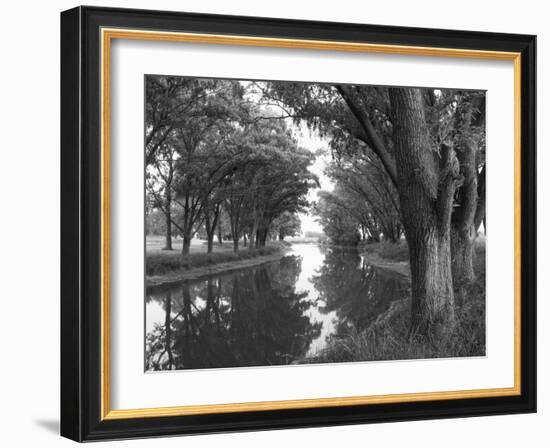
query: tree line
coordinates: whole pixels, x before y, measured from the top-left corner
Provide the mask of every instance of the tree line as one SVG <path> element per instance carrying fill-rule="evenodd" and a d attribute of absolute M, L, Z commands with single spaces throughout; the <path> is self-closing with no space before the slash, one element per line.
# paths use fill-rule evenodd
<path fill-rule="evenodd" d="M 165 249 L 172 250 L 172 238 L 176 233 L 182 237 L 182 254 L 188 254 L 193 236 L 198 232 L 206 237 L 208 253 L 213 250 L 214 238 L 217 233 L 220 244 L 227 235 L 233 241 L 233 250 L 237 251 L 241 243 L 251 248 L 263 247 L 271 236 L 281 239 L 300 231 L 297 213 L 306 209 L 308 205 L 306 198 L 309 188 L 317 183 L 317 179 L 308 169 L 314 158 L 312 153 L 298 145 L 285 121 L 264 119 L 265 111 L 251 98 L 246 83 L 226 80 L 215 80 L 162 76 L 146 76 L 145 150 L 146 174 L 146 213 L 160 212 L 164 216 Z"/>

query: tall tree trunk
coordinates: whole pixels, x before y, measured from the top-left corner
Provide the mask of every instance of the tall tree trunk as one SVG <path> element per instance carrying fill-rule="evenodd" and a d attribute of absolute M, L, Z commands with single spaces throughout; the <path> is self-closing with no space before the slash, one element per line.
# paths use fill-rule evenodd
<path fill-rule="evenodd" d="M 451 268 L 449 232 L 440 232 L 435 223 L 427 228 L 421 228 L 415 223 L 409 223 L 406 233 L 409 246 L 411 273 L 412 305 L 412 331 L 424 334 L 435 334 L 441 330 L 445 330 L 454 323 L 454 297 Z"/>
<path fill-rule="evenodd" d="M 254 218 L 253 221 L 252 228 L 250 233 L 249 244 L 249 249 L 251 250 L 256 248 L 258 243 L 257 239 L 258 229 L 258 222 L 257 218 Z"/>
<path fill-rule="evenodd" d="M 207 236 L 207 253 L 212 253 L 213 249 L 213 243 L 215 231 L 218 222 L 221 205 L 220 202 L 214 206 L 212 210 L 206 207 L 205 206 L 204 213 L 204 221 L 205 229 Z"/>
<path fill-rule="evenodd" d="M 213 251 L 213 243 L 214 237 L 213 233 L 207 235 L 207 253 L 212 253 Z"/>
<path fill-rule="evenodd" d="M 258 231 L 258 236 L 257 247 L 265 247 L 268 234 L 268 229 L 266 228 L 261 227 Z"/>
<path fill-rule="evenodd" d="M 166 213 L 165 216 L 166 222 L 165 243 L 163 250 L 173 250 L 172 243 L 172 231 L 171 229 L 172 225 L 172 221 L 171 217 L 169 213 Z"/>
<path fill-rule="evenodd" d="M 217 234 L 218 242 L 221 246 L 223 243 L 222 230 L 221 221 L 221 219 L 218 223 L 217 230 Z"/>
<path fill-rule="evenodd" d="M 238 252 L 239 242 L 239 238 L 234 236 L 233 239 L 233 252 Z"/>
<path fill-rule="evenodd" d="M 480 189 L 484 189 L 484 181 L 478 185 L 478 177 L 484 176 L 484 170 L 478 175 L 478 143 L 471 134 L 472 126 L 481 126 L 484 122 L 484 97 L 476 97 L 472 103 L 466 103 L 465 110 L 459 109 L 458 127 L 462 130 L 462 137 L 458 143 L 457 156 L 460 163 L 460 174 L 462 178 L 462 184 L 456 195 L 458 205 L 454 209 L 451 221 L 451 234 L 452 271 L 455 290 L 461 291 L 460 296 L 464 295 L 463 287 L 474 280 L 475 276 L 473 265 L 475 252 L 474 245 L 477 234 L 476 219 L 480 213 L 484 213 L 485 207 L 484 201 L 480 201 Z"/>
<path fill-rule="evenodd" d="M 459 289 L 474 280 L 475 276 L 473 267 L 474 255 L 474 247 L 476 235 L 473 225 L 463 229 L 457 228 L 453 226 L 451 233 L 452 272 L 454 285 L 455 289 Z"/>
<path fill-rule="evenodd" d="M 173 250 L 172 243 L 172 228 L 171 205 L 171 195 L 169 191 L 169 187 L 165 187 L 167 191 L 165 197 L 165 219 L 166 223 L 165 244 L 162 250 Z"/>
<path fill-rule="evenodd" d="M 193 220 L 191 211 L 189 194 L 185 194 L 185 204 L 183 208 L 183 225 L 181 229 L 182 231 L 183 244 L 182 247 L 182 255 L 188 255 L 190 251 L 190 247 L 192 236 Z"/>
<path fill-rule="evenodd" d="M 432 146 L 425 119 L 422 95 L 420 89 L 398 88 L 390 88 L 389 93 L 393 116 L 398 188 L 402 218 L 409 249 L 411 272 L 411 290 L 412 332 L 428 335 L 437 334 L 450 328 L 454 323 L 454 297 L 451 270 L 450 227 L 450 219 L 458 165 L 454 151 L 446 146 L 440 158 Z"/>
<path fill-rule="evenodd" d="M 191 237 L 189 234 L 184 234 L 183 236 L 182 255 L 187 255 L 190 253 Z"/>
<path fill-rule="evenodd" d="M 214 232 L 215 222 L 213 225 L 211 222 L 209 210 L 205 209 L 204 216 L 204 222 L 205 230 L 207 237 L 207 253 L 212 253 L 213 247 L 213 242 Z"/>
<path fill-rule="evenodd" d="M 478 202 L 477 207 L 476 214 L 474 218 L 474 227 L 477 233 L 482 223 L 483 223 L 485 236 L 487 232 L 486 225 L 485 203 L 486 199 L 485 183 L 486 183 L 486 171 L 485 164 L 478 175 Z"/>

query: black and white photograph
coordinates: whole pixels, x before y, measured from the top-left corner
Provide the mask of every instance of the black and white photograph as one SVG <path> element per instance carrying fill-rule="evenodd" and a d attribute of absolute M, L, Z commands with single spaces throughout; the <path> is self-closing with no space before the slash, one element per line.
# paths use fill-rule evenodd
<path fill-rule="evenodd" d="M 145 76 L 144 170 L 145 204 L 145 371 L 153 371 L 443 358 L 481 357 L 486 355 L 485 251 L 487 235 L 485 212 L 486 91 L 482 90 L 304 82 L 203 78 L 153 74 Z"/>

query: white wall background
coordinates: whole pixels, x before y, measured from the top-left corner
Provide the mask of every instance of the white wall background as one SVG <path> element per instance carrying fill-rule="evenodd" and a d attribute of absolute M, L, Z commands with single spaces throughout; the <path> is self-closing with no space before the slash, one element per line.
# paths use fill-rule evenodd
<path fill-rule="evenodd" d="M 58 436 L 59 392 L 59 65 L 59 11 L 78 5 L 70 1 L 32 2 L 19 0 L 2 4 L 0 92 L 1 154 L 1 193 L 0 246 L 2 278 L 0 324 L 0 442 L 3 446 L 69 446 L 71 442 Z M 550 268 L 543 253 L 550 254 L 550 237 L 543 233 L 550 220 L 550 205 L 546 198 L 550 188 L 550 155 L 544 153 L 550 91 L 545 84 L 550 60 L 546 38 L 550 39 L 549 9 L 544 2 L 535 0 L 488 2 L 465 0 L 451 4 L 428 0 L 380 2 L 293 0 L 262 2 L 251 0 L 205 0 L 197 1 L 157 0 L 109 1 L 87 1 L 97 5 L 320 20 L 538 34 L 538 88 L 539 300 L 539 413 L 535 415 L 492 417 L 233 434 L 120 442 L 108 446 L 166 447 L 184 444 L 191 447 L 223 446 L 228 447 L 287 446 L 314 445 L 318 447 L 352 444 L 383 446 L 459 447 L 492 445 L 500 447 L 547 446 L 550 436 L 550 396 L 546 381 L 550 333 L 541 327 L 550 317 L 543 302 L 549 291 Z"/>

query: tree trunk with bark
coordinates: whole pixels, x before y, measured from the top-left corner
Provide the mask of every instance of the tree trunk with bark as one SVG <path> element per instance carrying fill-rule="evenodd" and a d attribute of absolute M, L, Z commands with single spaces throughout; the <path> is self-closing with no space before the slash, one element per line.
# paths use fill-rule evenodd
<path fill-rule="evenodd" d="M 268 229 L 263 226 L 259 228 L 258 232 L 257 243 L 257 247 L 265 247 L 268 234 Z"/>
<path fill-rule="evenodd" d="M 389 93 L 393 116 L 393 129 L 397 170 L 397 181 L 403 225 L 408 243 L 411 269 L 412 315 L 412 332 L 427 335 L 449 330 L 454 324 L 454 298 L 451 268 L 450 232 L 450 221 L 453 197 L 455 191 L 458 174 L 458 163 L 453 149 L 447 146 L 442 147 L 441 155 L 433 148 L 426 122 L 422 95 L 420 89 L 390 88 Z"/>
<path fill-rule="evenodd" d="M 252 250 L 256 248 L 257 246 L 257 242 L 258 224 L 257 219 L 254 219 L 253 222 L 252 229 L 250 233 L 249 244 L 249 249 Z"/>
<path fill-rule="evenodd" d="M 192 239 L 191 235 L 187 234 L 183 235 L 182 255 L 189 255 L 190 251 L 191 239 Z"/>
<path fill-rule="evenodd" d="M 164 210 L 166 226 L 165 241 L 165 245 L 162 250 L 173 250 L 172 243 L 172 227 L 171 204 L 171 194 L 169 188 L 170 187 L 166 187 L 165 202 L 165 210 Z"/>
<path fill-rule="evenodd" d="M 213 244 L 214 236 L 213 234 L 207 236 L 207 253 L 212 253 L 213 251 Z"/>
<path fill-rule="evenodd" d="M 456 205 L 453 212 L 451 222 L 451 237 L 452 271 L 455 290 L 460 291 L 462 297 L 464 286 L 473 281 L 475 277 L 473 266 L 475 253 L 474 246 L 477 235 L 476 216 L 479 221 L 480 215 L 484 215 L 485 205 L 483 193 L 483 201 L 480 200 L 480 187 L 484 188 L 484 183 L 478 186 L 478 178 L 484 175 L 484 169 L 478 174 L 478 141 L 473 136 L 472 127 L 484 125 L 485 105 L 484 97 L 476 97 L 473 102 L 465 104 L 465 110 L 458 114 L 459 118 L 456 126 L 462 130 L 462 138 L 458 141 L 457 158 L 460 163 L 460 174 L 462 178 L 462 183 L 456 195 Z"/>
<path fill-rule="evenodd" d="M 207 236 L 207 253 L 212 253 L 213 249 L 213 243 L 215 231 L 218 222 L 221 205 L 219 203 L 214 206 L 212 210 L 205 208 L 204 215 L 204 221 L 205 229 Z"/>

